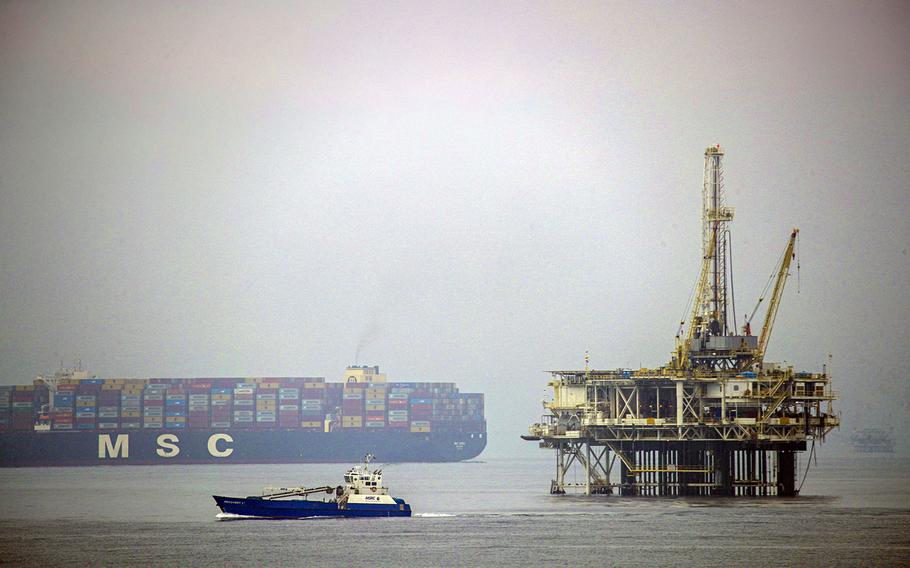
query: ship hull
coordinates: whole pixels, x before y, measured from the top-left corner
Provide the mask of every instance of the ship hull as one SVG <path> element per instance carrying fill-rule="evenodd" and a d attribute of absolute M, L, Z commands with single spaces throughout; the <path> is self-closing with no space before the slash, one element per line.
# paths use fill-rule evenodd
<path fill-rule="evenodd" d="M 294 430 L 247 430 L 229 429 L 189 430 L 144 430 L 45 432 L 35 431 L 7 432 L 0 435 L 0 467 L 128 465 L 248 464 L 287 463 L 345 463 L 356 462 L 369 452 L 385 462 L 451 462 L 472 459 L 482 452 L 486 444 L 486 435 L 482 428 L 473 431 L 414 433 L 408 431 L 351 429 L 329 432 Z"/>
<path fill-rule="evenodd" d="M 400 500 L 393 505 L 377 504 L 358 504 L 340 508 L 336 502 L 326 502 L 302 500 L 269 500 L 253 497 L 242 498 L 218 496 L 212 496 L 223 513 L 248 517 L 283 519 L 327 517 L 343 518 L 350 517 L 411 517 L 411 507 Z"/>

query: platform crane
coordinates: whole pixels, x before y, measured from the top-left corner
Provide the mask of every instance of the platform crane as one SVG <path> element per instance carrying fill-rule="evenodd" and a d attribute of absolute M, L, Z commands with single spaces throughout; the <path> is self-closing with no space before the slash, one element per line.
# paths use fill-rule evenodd
<path fill-rule="evenodd" d="M 769 303 L 755 355 L 753 359 L 754 368 L 758 369 L 761 365 L 765 355 L 784 289 L 789 273 L 789 268 L 794 257 L 794 247 L 800 230 L 796 227 L 791 233 L 778 269 L 774 287 Z"/>
<path fill-rule="evenodd" d="M 717 233 L 717 227 L 714 227 L 712 238 L 708 241 L 707 248 L 703 257 L 699 278 L 694 296 L 693 308 L 689 320 L 689 325 L 683 340 L 677 335 L 676 363 L 675 368 L 679 371 L 687 369 L 689 365 L 689 355 L 696 330 L 702 326 L 698 312 L 702 302 L 702 297 L 708 293 L 708 277 L 712 260 L 713 260 Z"/>

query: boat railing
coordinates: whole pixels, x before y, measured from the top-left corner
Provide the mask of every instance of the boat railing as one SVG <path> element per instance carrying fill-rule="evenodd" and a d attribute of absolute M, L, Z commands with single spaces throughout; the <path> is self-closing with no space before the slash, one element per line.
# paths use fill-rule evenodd
<path fill-rule="evenodd" d="M 278 488 L 268 487 L 264 488 L 261 497 L 267 500 L 279 499 L 297 496 L 305 496 L 316 493 L 326 493 L 330 494 L 336 491 L 336 488 L 331 486 L 321 486 L 323 487 L 309 488 L 302 487 L 290 488 Z"/>

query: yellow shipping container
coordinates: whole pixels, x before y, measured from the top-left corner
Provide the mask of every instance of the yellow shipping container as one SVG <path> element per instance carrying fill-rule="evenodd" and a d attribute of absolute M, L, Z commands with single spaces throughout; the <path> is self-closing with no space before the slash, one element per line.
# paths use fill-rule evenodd
<path fill-rule="evenodd" d="M 138 411 L 121 411 L 120 415 L 121 417 L 130 418 L 136 418 L 140 417 L 141 413 Z"/>
<path fill-rule="evenodd" d="M 301 423 L 301 427 L 306 428 L 317 428 L 322 427 L 322 422 L 320 421 L 302 421 Z"/>
<path fill-rule="evenodd" d="M 182 423 L 186 422 L 186 417 L 166 417 L 166 422 L 171 423 Z"/>
<path fill-rule="evenodd" d="M 34 389 L 34 385 L 17 385 L 15 388 L 16 391 L 33 391 Z"/>
<path fill-rule="evenodd" d="M 76 402 L 76 406 L 79 407 L 95 407 L 96 405 L 96 401 L 81 401 L 77 400 Z"/>
<path fill-rule="evenodd" d="M 415 433 L 428 433 L 432 430 L 428 427 L 416 427 L 412 426 L 410 429 L 410 432 Z"/>
<path fill-rule="evenodd" d="M 367 411 L 384 411 L 385 409 L 385 405 L 369 405 L 369 404 L 365 407 Z"/>
<path fill-rule="evenodd" d="M 326 383 L 320 382 L 315 383 L 313 382 L 306 382 L 308 383 L 304 383 L 304 388 L 311 389 L 322 389 L 326 388 Z"/>
<path fill-rule="evenodd" d="M 267 389 L 276 389 L 280 388 L 280 383 L 278 382 L 264 382 L 260 383 L 260 388 Z"/>

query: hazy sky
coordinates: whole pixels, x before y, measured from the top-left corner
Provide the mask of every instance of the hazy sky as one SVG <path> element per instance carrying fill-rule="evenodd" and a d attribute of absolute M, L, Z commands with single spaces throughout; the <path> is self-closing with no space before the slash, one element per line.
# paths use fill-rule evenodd
<path fill-rule="evenodd" d="M 2 2 L 0 15 L 0 383 L 17 383 L 80 358 L 101 376 L 241 376 L 322 375 L 336 381 L 347 363 L 379 364 L 395 379 L 457 381 L 463 390 L 486 392 L 492 453 L 522 451 L 518 437 L 540 413 L 548 369 L 581 367 L 586 348 L 596 368 L 654 366 L 668 361 L 677 324 L 699 269 L 701 179 L 705 146 L 724 146 L 728 202 L 737 209 L 733 232 L 737 312 L 750 310 L 795 225 L 801 228 L 799 295 L 794 272 L 778 318 L 768 357 L 817 371 L 830 351 L 847 433 L 861 421 L 907 423 L 910 412 L 906 359 L 910 351 L 910 31 L 910 6 L 905 2 L 625 3 L 435 2 L 111 2 Z"/>

